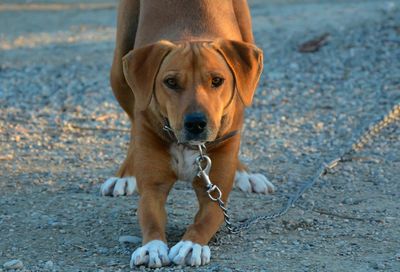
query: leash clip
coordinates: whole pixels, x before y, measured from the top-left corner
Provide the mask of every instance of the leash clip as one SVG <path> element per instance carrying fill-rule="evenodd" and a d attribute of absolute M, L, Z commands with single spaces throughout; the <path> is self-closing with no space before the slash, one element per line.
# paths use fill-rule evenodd
<path fill-rule="evenodd" d="M 207 188 L 209 188 L 212 184 L 208 175 L 209 172 L 211 167 L 211 160 L 208 156 L 201 153 L 196 159 L 196 163 L 199 171 L 198 172 L 197 176 L 202 178 L 206 183 Z M 206 164 L 204 168 L 203 167 L 204 161 Z"/>
<path fill-rule="evenodd" d="M 205 182 L 207 190 L 206 191 L 210 199 L 215 202 L 222 197 L 222 193 L 218 186 L 212 183 L 208 174 L 211 168 L 211 161 L 210 157 L 204 154 L 202 150 L 206 147 L 203 145 L 198 145 L 200 155 L 196 158 L 196 163 L 199 171 L 198 172 L 197 176 L 201 178 Z M 213 191 L 217 193 L 217 197 L 213 197 L 212 195 Z M 204 161 L 205 163 L 205 167 L 203 167 L 204 165 Z"/>

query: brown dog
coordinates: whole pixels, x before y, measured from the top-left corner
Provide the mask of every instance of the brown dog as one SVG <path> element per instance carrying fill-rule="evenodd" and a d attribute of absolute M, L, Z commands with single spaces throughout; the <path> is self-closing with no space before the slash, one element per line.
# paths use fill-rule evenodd
<path fill-rule="evenodd" d="M 234 133 L 242 128 L 244 107 L 250 105 L 263 67 L 262 51 L 254 45 L 250 15 L 246 0 L 148 0 L 142 1 L 122 0 L 119 7 L 116 45 L 111 74 L 111 85 L 118 102 L 127 113 L 132 123 L 131 140 L 127 156 L 116 177 L 106 181 L 101 188 L 102 195 L 131 195 L 136 189 L 140 194 L 139 217 L 143 238 L 143 245 L 132 253 L 131 265 L 146 265 L 150 267 L 159 267 L 170 263 L 194 265 L 205 265 L 210 259 L 210 250 L 207 244 L 223 222 L 223 215 L 217 204 L 208 198 L 203 180 L 196 176 L 197 172 L 195 161 L 200 153 L 190 145 L 207 143 L 207 155 L 213 160 L 210 175 L 211 181 L 221 189 L 223 202 L 227 200 L 234 183 L 243 191 L 266 193 L 273 191 L 273 185 L 261 174 L 249 175 L 238 159 L 240 135 Z M 193 224 L 189 226 L 181 241 L 169 251 L 165 236 L 166 213 L 164 207 L 167 195 L 177 179 L 192 182 L 199 201 L 200 207 Z M 166 125 L 170 131 L 163 130 Z"/>

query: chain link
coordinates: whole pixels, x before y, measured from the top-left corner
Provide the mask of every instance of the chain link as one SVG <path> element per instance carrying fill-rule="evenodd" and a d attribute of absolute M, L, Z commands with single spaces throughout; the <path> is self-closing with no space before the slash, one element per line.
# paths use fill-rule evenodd
<path fill-rule="evenodd" d="M 365 145 L 372 141 L 372 138 L 376 136 L 387 126 L 396 121 L 400 121 L 400 104 L 398 104 L 393 107 L 391 111 L 387 114 L 378 122 L 372 125 L 366 132 L 362 134 L 354 144 L 340 156 L 326 163 L 322 163 L 322 165 L 311 179 L 303 183 L 299 189 L 292 195 L 288 199 L 284 206 L 276 212 L 271 214 L 263 215 L 247 219 L 242 223 L 238 225 L 234 225 L 232 224 L 225 204 L 222 199 L 222 193 L 218 186 L 212 183 L 208 175 L 209 171 L 211 168 L 211 159 L 203 153 L 205 148 L 202 144 L 198 146 L 200 156 L 196 159 L 199 172 L 198 171 L 198 176 L 202 178 L 206 183 L 207 192 L 210 200 L 217 203 L 222 211 L 224 216 L 224 220 L 229 233 L 234 234 L 241 232 L 248 229 L 255 224 L 261 221 L 270 220 L 282 216 L 287 213 L 290 208 L 294 206 L 298 199 L 303 195 L 306 190 L 310 188 L 323 176 L 327 174 L 340 163 L 344 162 L 351 161 L 353 154 L 363 149 Z M 214 191 L 218 193 L 217 197 L 211 196 Z M 201 165 L 206 161 L 206 166 L 204 169 Z"/>

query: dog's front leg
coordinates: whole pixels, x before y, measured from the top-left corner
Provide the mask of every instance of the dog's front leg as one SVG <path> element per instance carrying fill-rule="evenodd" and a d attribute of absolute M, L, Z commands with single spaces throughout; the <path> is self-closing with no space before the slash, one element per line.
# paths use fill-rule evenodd
<path fill-rule="evenodd" d="M 204 181 L 197 177 L 193 183 L 199 202 L 199 210 L 195 217 L 194 223 L 189 226 L 181 241 L 172 248 L 169 253 L 170 260 L 177 264 L 183 265 L 184 264 L 194 266 L 204 265 L 210 262 L 211 252 L 207 245 L 209 241 L 219 228 L 223 221 L 223 215 L 222 211 L 216 202 L 211 201 L 206 191 L 206 187 Z M 210 178 L 213 184 L 217 185 L 220 189 L 222 193 L 222 200 L 226 203 L 233 186 L 233 181 L 236 169 L 237 161 L 237 148 L 230 147 L 223 150 L 218 150 L 219 152 L 209 155 L 212 159 L 212 166 L 210 174 Z M 212 196 L 216 197 L 215 191 Z"/>
<path fill-rule="evenodd" d="M 169 155 L 161 150 L 144 150 L 138 148 L 136 155 L 143 154 L 135 165 L 138 187 L 140 196 L 138 213 L 143 239 L 143 246 L 134 251 L 131 258 L 131 268 L 135 265 L 145 265 L 152 268 L 164 266 L 170 263 L 168 256 L 168 249 L 165 232 L 166 217 L 165 204 L 169 192 L 176 179 L 168 162 L 170 161 Z M 145 156 L 145 154 L 151 154 L 151 156 Z"/>

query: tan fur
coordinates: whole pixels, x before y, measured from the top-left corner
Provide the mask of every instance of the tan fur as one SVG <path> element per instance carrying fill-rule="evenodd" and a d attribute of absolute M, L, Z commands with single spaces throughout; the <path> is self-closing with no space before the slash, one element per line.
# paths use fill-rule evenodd
<path fill-rule="evenodd" d="M 173 0 L 166 1 L 152 0 L 139 1 L 129 0 L 121 0 L 119 9 L 116 46 L 111 73 L 111 85 L 117 99 L 132 121 L 131 141 L 126 159 L 118 172 L 119 176 L 136 176 L 138 188 L 140 193 L 139 218 L 143 236 L 143 244 L 155 239 L 166 241 L 165 233 L 166 215 L 164 207 L 167 196 L 177 178 L 171 167 L 171 157 L 169 153 L 170 140 L 162 129 L 164 116 L 168 118 L 173 129 L 179 140 L 183 139 L 183 116 L 189 112 L 203 111 L 208 118 L 209 142 L 231 131 L 242 129 L 244 107 L 250 105 L 262 68 L 262 52 L 253 43 L 250 14 L 245 0 L 220 1 L 210 0 L 193 0 L 189 1 Z M 223 214 L 216 204 L 208 200 L 203 182 L 196 178 L 193 183 L 200 205 L 193 224 L 189 226 L 182 239 L 201 244 L 207 244 L 223 221 Z M 236 136 L 207 152 L 214 162 L 210 175 L 212 181 L 219 186 L 225 202 L 232 188 L 235 171 L 245 169 L 238 159 L 240 136 Z M 175 92 L 165 87 L 164 78 L 171 74 L 177 77 L 182 90 Z M 209 72 L 215 72 L 225 78 L 224 84 L 217 90 L 210 88 L 210 81 L 213 75 Z"/>

